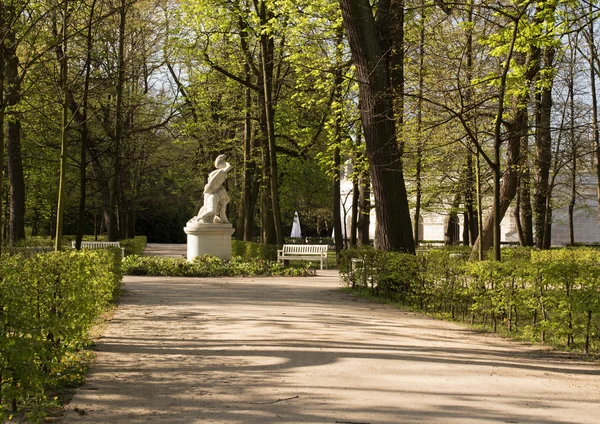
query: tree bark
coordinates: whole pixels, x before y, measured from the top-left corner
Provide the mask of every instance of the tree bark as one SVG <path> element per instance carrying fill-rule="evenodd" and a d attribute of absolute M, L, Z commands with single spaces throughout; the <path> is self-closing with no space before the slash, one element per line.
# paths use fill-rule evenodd
<path fill-rule="evenodd" d="M 25 187 L 23 165 L 21 151 L 21 121 L 20 112 L 11 109 L 9 114 L 4 116 L 7 122 L 6 153 L 7 159 L 8 177 L 10 185 L 10 206 L 9 239 L 10 244 L 14 245 L 25 238 Z M 19 73 L 19 60 L 17 52 L 17 44 L 16 35 L 13 28 L 9 28 L 5 41 L 5 74 L 6 106 L 12 108 L 18 105 L 21 100 L 21 79 Z M 14 7 L 5 9 L 7 17 L 15 14 Z"/>
<path fill-rule="evenodd" d="M 354 247 L 357 246 L 357 229 L 358 225 L 359 201 L 359 190 L 360 192 L 359 184 L 359 180 L 356 172 L 353 172 L 353 189 L 352 194 L 351 217 L 350 242 L 350 246 Z"/>
<path fill-rule="evenodd" d="M 544 235 L 547 230 L 546 213 L 546 204 L 548 203 L 549 189 L 548 185 L 550 169 L 552 158 L 551 115 L 553 101 L 552 100 L 552 83 L 544 83 L 540 93 L 537 95 L 536 114 L 536 135 L 535 139 L 536 147 L 535 170 L 536 170 L 535 181 L 534 209 L 535 223 L 535 243 L 537 248 L 544 249 L 549 249 L 549 245 L 544 244 L 544 240 L 551 241 Z M 546 69 L 552 69 L 554 58 L 554 47 L 547 47 L 544 56 L 544 64 Z"/>
<path fill-rule="evenodd" d="M 58 59 L 60 63 L 60 85 L 63 97 L 62 102 L 61 142 L 60 145 L 59 168 L 59 183 L 57 209 L 56 230 L 56 234 L 54 250 L 58 252 L 62 249 L 62 235 L 63 231 L 64 205 L 65 179 L 66 167 L 66 149 L 69 126 L 69 119 L 68 115 L 69 109 L 68 68 L 68 61 L 67 56 L 68 46 L 67 29 L 69 5 L 68 0 L 64 0 L 63 18 L 62 25 L 62 46 Z"/>
<path fill-rule="evenodd" d="M 461 199 L 461 193 L 459 192 L 455 194 L 455 195 L 448 217 L 446 218 L 444 236 L 444 245 L 452 245 L 456 244 L 459 239 L 459 236 L 457 228 L 458 226 L 458 217 L 457 210 L 460 205 Z"/>
<path fill-rule="evenodd" d="M 497 214 L 500 218 L 504 216 L 511 202 L 516 194 L 518 182 L 518 173 L 516 164 L 519 159 L 520 152 L 521 138 L 527 134 L 527 113 L 522 109 L 517 109 L 517 114 L 511 123 L 507 123 L 508 131 L 505 170 L 500 180 L 499 193 L 499 201 L 497 205 Z M 473 255 L 477 255 L 479 247 L 478 244 L 481 243 L 485 250 L 492 246 L 494 234 L 494 222 L 496 214 L 493 213 L 488 215 L 483 224 L 482 233 L 474 246 Z"/>
<path fill-rule="evenodd" d="M 370 194 L 370 180 L 368 171 L 363 171 L 359 176 L 359 207 L 357 229 L 357 242 L 358 246 L 367 246 L 370 242 L 370 236 L 369 232 L 370 228 L 370 213 L 371 209 Z"/>
<path fill-rule="evenodd" d="M 278 175 L 274 120 L 273 95 L 274 46 L 273 38 L 263 30 L 260 36 L 260 42 L 264 101 L 267 135 L 268 158 L 270 170 L 270 176 L 269 183 L 272 206 L 273 222 L 275 229 L 276 243 L 280 248 L 284 243 L 284 238 L 281 219 L 278 188 Z M 261 25 L 266 26 L 273 17 L 272 11 L 268 10 L 266 5 L 265 0 L 260 0 L 259 15 L 261 21 Z"/>
<path fill-rule="evenodd" d="M 0 258 L 2 254 L 4 221 L 3 200 L 4 202 L 4 167 L 5 147 L 4 125 L 5 103 L 4 99 L 5 65 L 5 48 L 4 41 L 6 33 L 4 29 L 6 25 L 5 18 L 4 4 L 0 4 Z"/>
<path fill-rule="evenodd" d="M 119 228 L 119 205 L 121 198 L 121 192 L 122 188 L 121 183 L 121 164 L 123 129 L 123 100 L 125 77 L 125 37 L 127 14 L 127 4 L 125 0 L 121 0 L 119 11 L 118 54 L 117 81 L 116 87 L 115 110 L 114 142 L 113 159 L 113 176 L 110 191 L 109 210 L 107 211 L 108 219 L 107 223 L 108 237 L 109 241 L 117 241 L 121 236 L 120 231 L 125 229 Z"/>
<path fill-rule="evenodd" d="M 588 42 L 590 53 L 588 60 L 590 68 L 590 84 L 592 103 L 592 128 L 595 153 L 595 168 L 597 180 L 598 215 L 600 221 L 600 126 L 598 114 L 598 106 L 596 86 L 596 70 L 594 61 L 599 59 L 595 43 L 594 33 L 593 6 L 591 1 L 588 6 L 589 31 Z"/>
<path fill-rule="evenodd" d="M 359 95 L 361 107 L 361 115 L 373 187 L 377 224 L 375 247 L 382 250 L 401 250 L 414 253 L 414 245 L 405 184 L 402 171 L 401 154 L 397 139 L 391 76 L 389 68 L 390 60 L 386 58 L 387 50 L 381 47 L 385 44 L 378 33 L 373 11 L 368 0 L 340 0 L 344 24 L 346 29 L 353 60 L 357 70 L 357 78 L 359 82 Z M 378 12 L 385 12 L 385 2 L 379 2 Z M 383 15 L 378 13 L 378 20 Z"/>
<path fill-rule="evenodd" d="M 533 216 L 531 202 L 531 192 L 530 188 L 531 180 L 527 154 L 529 150 L 529 138 L 526 133 L 521 140 L 521 159 L 519 162 L 519 198 L 518 211 L 520 227 L 520 244 L 523 246 L 534 246 L 533 225 Z M 527 108 L 524 113 L 527 114 Z"/>
<path fill-rule="evenodd" d="M 89 143 L 89 129 L 87 121 L 89 96 L 89 91 L 91 72 L 91 58 L 93 43 L 92 31 L 96 0 L 93 0 L 91 5 L 86 38 L 86 55 L 84 77 L 84 84 L 82 105 L 81 112 L 81 122 L 76 122 L 81 129 L 80 164 L 80 197 L 78 215 L 78 227 L 76 239 L 76 248 L 80 251 L 86 220 L 85 213 L 86 209 L 87 167 L 87 151 Z"/>
<path fill-rule="evenodd" d="M 334 236 L 334 240 L 336 255 L 340 253 L 343 248 L 343 242 L 344 232 L 342 220 L 341 211 L 341 198 L 340 175 L 340 149 L 338 144 L 333 150 L 333 171 L 334 173 L 332 178 L 333 186 L 333 206 Z"/>

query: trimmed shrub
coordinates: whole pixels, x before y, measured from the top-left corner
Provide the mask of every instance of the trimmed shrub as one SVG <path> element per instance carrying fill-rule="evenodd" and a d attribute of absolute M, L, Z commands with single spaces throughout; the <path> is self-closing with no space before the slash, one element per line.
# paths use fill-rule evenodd
<path fill-rule="evenodd" d="M 432 249 L 415 256 L 402 253 L 377 251 L 369 247 L 343 251 L 340 258 L 340 271 L 347 284 L 353 288 L 367 287 L 374 294 L 425 311 L 480 325 L 517 336 L 554 344 L 563 344 L 568 348 L 591 352 L 600 352 L 600 257 L 596 248 L 568 248 L 537 252 L 528 248 L 504 248 L 504 262 L 488 261 L 468 262 L 465 255 L 454 250 Z"/>
<path fill-rule="evenodd" d="M 235 257 L 230 261 L 224 261 L 214 256 L 204 255 L 196 258 L 191 263 L 183 258 L 175 258 L 140 256 L 127 256 L 123 261 L 123 269 L 125 274 L 130 275 L 157 276 L 198 277 L 241 276 L 307 276 L 311 274 L 308 265 L 284 267 L 276 262 L 257 259 L 250 261 L 244 261 L 239 257 Z"/>
<path fill-rule="evenodd" d="M 252 242 L 246 241 L 232 240 L 232 257 L 240 257 L 242 260 L 249 261 L 260 259 L 264 261 L 276 261 L 277 257 L 277 246 L 275 245 Z"/>
<path fill-rule="evenodd" d="M 124 239 L 120 241 L 121 246 L 125 249 L 125 256 L 134 255 L 142 255 L 146 246 L 147 242 L 147 236 L 136 236 L 132 239 Z"/>
<path fill-rule="evenodd" d="M 45 389 L 55 381 L 61 369 L 65 355 L 81 348 L 89 342 L 89 329 L 111 300 L 121 281 L 120 258 L 120 249 L 108 250 L 53 252 L 28 257 L 18 256 L 4 256 L 0 259 L 0 419 L 5 419 L 9 405 L 12 410 L 22 406 L 28 413 L 28 420 L 37 421 L 42 419 Z"/>

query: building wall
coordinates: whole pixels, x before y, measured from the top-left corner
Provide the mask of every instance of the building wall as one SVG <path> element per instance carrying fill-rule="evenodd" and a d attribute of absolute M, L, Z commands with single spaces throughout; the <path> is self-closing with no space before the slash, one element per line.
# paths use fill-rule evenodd
<path fill-rule="evenodd" d="M 586 175 L 581 178 L 579 194 L 577 201 L 576 211 L 574 215 L 575 225 L 575 242 L 586 244 L 600 243 L 600 221 L 598 217 L 598 206 L 595 177 Z M 557 203 L 562 201 L 562 205 L 555 205 L 555 210 L 553 211 L 552 238 L 551 242 L 553 246 L 565 245 L 570 243 L 566 200 L 567 194 L 561 191 L 560 186 L 555 192 L 555 199 Z M 444 223 L 448 214 L 437 212 L 423 212 L 422 217 L 422 233 L 420 239 L 428 241 L 444 241 Z M 510 206 L 501 223 L 501 242 L 511 242 L 515 243 L 519 242 L 514 213 L 514 207 Z M 342 214 L 346 211 L 346 234 L 350 234 L 352 195 L 352 184 L 348 179 L 343 179 L 341 184 Z M 376 224 L 375 211 L 373 207 L 370 216 L 370 238 L 374 239 Z M 460 227 L 460 233 L 462 236 L 463 226 L 463 216 L 459 213 Z"/>

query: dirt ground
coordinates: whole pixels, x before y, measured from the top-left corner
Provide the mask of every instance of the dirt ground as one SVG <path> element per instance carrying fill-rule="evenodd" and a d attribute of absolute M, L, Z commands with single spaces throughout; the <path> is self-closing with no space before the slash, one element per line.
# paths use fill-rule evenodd
<path fill-rule="evenodd" d="M 125 277 L 127 291 L 97 348 L 97 358 L 85 385 L 77 392 L 64 418 L 64 423 L 353 423 L 600 423 L 600 364 L 579 362 L 543 349 L 468 330 L 460 326 L 352 298 L 339 290 L 341 284 L 336 271 L 320 271 L 315 278 L 185 278 Z"/>

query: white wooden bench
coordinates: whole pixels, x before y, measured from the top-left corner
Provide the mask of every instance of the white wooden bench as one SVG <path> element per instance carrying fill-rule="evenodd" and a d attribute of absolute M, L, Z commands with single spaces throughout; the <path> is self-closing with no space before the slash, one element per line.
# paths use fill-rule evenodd
<path fill-rule="evenodd" d="M 122 256 L 125 257 L 125 248 L 121 247 L 120 242 L 118 241 L 111 242 L 109 241 L 81 241 L 81 249 L 98 249 L 110 247 L 115 247 L 120 248 L 122 252 Z M 72 241 L 72 248 L 76 248 L 76 241 Z"/>
<path fill-rule="evenodd" d="M 320 261 L 321 271 L 323 268 L 323 263 L 327 269 L 327 257 L 328 245 L 303 245 L 299 244 L 297 245 L 293 244 L 291 245 L 283 245 L 283 249 L 277 251 L 277 258 L 278 262 L 282 262 L 286 260 L 305 260 L 310 261 L 316 259 Z"/>

